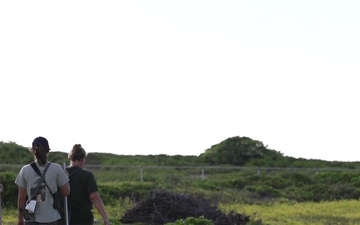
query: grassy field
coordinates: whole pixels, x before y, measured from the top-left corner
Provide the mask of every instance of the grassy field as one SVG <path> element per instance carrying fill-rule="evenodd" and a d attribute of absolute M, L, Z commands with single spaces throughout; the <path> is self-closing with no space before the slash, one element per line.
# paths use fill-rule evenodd
<path fill-rule="evenodd" d="M 220 208 L 225 212 L 235 211 L 235 212 L 251 216 L 252 221 L 261 220 L 262 224 L 275 225 L 354 225 L 360 225 L 360 202 L 355 200 L 351 200 L 347 201 L 339 201 L 315 203 L 277 203 L 270 205 L 244 205 L 240 204 L 230 205 L 220 205 Z M 125 204 L 114 207 L 106 207 L 111 221 L 113 225 L 120 225 L 119 219 L 124 212 L 131 207 L 131 203 Z M 16 214 L 15 210 L 11 210 L 3 209 L 2 215 L 3 221 L 2 225 L 11 225 L 16 224 Z M 96 212 L 94 217 L 98 220 L 102 219 Z M 102 224 L 100 220 L 97 224 Z"/>
<path fill-rule="evenodd" d="M 276 225 L 350 225 L 356 225 L 360 224 L 360 202 L 356 200 L 350 200 L 346 201 L 339 201 L 315 203 L 308 202 L 304 203 L 276 203 L 272 205 L 225 205 L 220 208 L 225 212 L 232 210 L 236 212 L 251 216 L 252 220 L 262 220 L 263 224 Z"/>

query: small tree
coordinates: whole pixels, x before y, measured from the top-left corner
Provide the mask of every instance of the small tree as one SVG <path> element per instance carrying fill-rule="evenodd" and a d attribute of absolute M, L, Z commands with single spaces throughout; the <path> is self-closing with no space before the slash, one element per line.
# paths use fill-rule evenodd
<path fill-rule="evenodd" d="M 262 158 L 264 155 L 266 148 L 263 143 L 259 141 L 253 140 L 247 137 L 240 137 L 236 136 L 236 137 L 229 138 L 222 142 L 218 144 L 214 145 L 209 149 L 207 149 L 204 153 L 200 155 L 204 160 L 206 162 L 213 164 L 228 164 L 240 166 L 244 166 L 246 162 L 251 159 L 255 159 Z"/>

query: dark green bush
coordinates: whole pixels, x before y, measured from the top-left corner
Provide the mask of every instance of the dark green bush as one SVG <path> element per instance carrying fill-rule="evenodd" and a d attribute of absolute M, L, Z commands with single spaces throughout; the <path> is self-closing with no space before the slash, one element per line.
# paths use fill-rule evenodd
<path fill-rule="evenodd" d="M 302 189 L 302 196 L 301 196 L 304 200 L 305 201 L 312 201 L 319 202 L 323 200 L 327 200 L 330 199 L 329 193 L 328 190 L 328 183 L 320 183 L 316 184 L 310 184 L 306 186 Z"/>
<path fill-rule="evenodd" d="M 342 183 L 338 182 L 340 183 L 336 183 L 329 185 L 328 191 L 329 193 L 329 199 L 325 199 L 328 200 L 333 200 L 352 199 L 357 199 L 360 197 L 359 188 L 357 188 L 353 185 L 349 183 Z"/>
<path fill-rule="evenodd" d="M 243 189 L 247 184 L 248 186 L 248 183 L 246 179 L 247 178 L 241 177 L 234 177 L 222 182 L 222 185 L 225 187 L 230 188 Z"/>
<path fill-rule="evenodd" d="M 178 220 L 172 223 L 167 223 L 164 225 L 213 225 L 214 223 L 210 220 L 203 217 L 193 218 L 195 217 L 189 217 L 185 219 Z"/>
<path fill-rule="evenodd" d="M 217 190 L 221 190 L 221 186 L 220 186 L 217 184 L 211 181 L 205 180 L 197 180 L 192 183 L 192 187 L 196 188 L 200 188 L 206 190 L 213 191 Z"/>
<path fill-rule="evenodd" d="M 284 173 L 282 174 L 283 178 L 288 180 L 288 182 L 299 187 L 300 186 L 308 185 L 309 184 L 313 183 L 313 173 L 307 173 L 301 172 L 303 173 L 297 172 L 287 172 L 289 173 Z"/>
<path fill-rule="evenodd" d="M 281 174 L 279 174 L 269 177 L 261 177 L 264 179 L 261 182 L 263 185 L 273 187 L 271 188 L 278 189 L 282 189 L 286 188 L 286 187 L 291 185 L 291 181 L 282 177 Z"/>
<path fill-rule="evenodd" d="M 3 172 L 5 173 L 0 173 L 0 182 L 3 186 L 4 192 L 0 195 L 2 195 L 3 206 L 6 207 L 12 207 L 16 208 L 17 204 L 17 193 L 18 189 L 16 184 L 13 182 L 15 182 L 16 174 L 7 172 Z"/>
<path fill-rule="evenodd" d="M 342 182 L 346 183 L 351 182 L 351 181 L 354 177 L 354 175 L 357 176 L 359 175 L 354 173 L 348 172 L 322 172 L 316 175 L 316 181 L 320 183 L 335 183 Z"/>
<path fill-rule="evenodd" d="M 139 201 L 146 197 L 153 188 L 153 184 L 149 183 L 141 182 L 133 182 L 135 183 L 127 182 L 119 183 L 120 184 L 99 184 L 99 193 L 101 196 L 105 204 L 109 204 L 110 205 L 118 203 L 118 201 L 122 200 L 126 198 L 129 198 L 135 201 Z"/>
<path fill-rule="evenodd" d="M 253 194 L 253 197 L 258 198 L 275 198 L 280 196 L 280 194 L 279 190 L 277 190 L 270 186 L 260 185 L 256 186 L 248 186 L 244 189 L 247 191 L 248 191 Z"/>

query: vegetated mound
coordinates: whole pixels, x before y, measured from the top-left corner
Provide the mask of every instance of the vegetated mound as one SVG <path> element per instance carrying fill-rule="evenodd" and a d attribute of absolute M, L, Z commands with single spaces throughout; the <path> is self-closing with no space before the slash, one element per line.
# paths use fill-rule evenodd
<path fill-rule="evenodd" d="M 165 191 L 153 190 L 148 197 L 134 207 L 126 212 L 120 220 L 123 223 L 129 223 L 140 222 L 150 224 L 163 224 L 190 217 L 198 218 L 202 216 L 207 219 L 212 220 L 215 225 L 246 225 L 249 221 L 249 216 L 246 216 L 232 212 L 227 215 L 219 210 L 216 203 L 210 200 L 205 198 L 172 193 Z"/>

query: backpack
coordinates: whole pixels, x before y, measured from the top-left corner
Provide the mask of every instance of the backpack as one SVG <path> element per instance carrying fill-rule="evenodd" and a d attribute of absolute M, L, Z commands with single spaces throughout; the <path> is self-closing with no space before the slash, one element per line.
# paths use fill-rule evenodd
<path fill-rule="evenodd" d="M 33 162 L 30 164 L 38 176 L 40 176 L 44 182 L 47 187 L 53 198 L 53 206 L 59 213 L 61 217 L 61 220 L 65 220 L 66 215 L 65 214 L 65 197 L 60 194 L 59 189 L 54 193 L 53 194 L 46 182 L 44 176 L 47 170 L 51 163 L 49 161 L 49 165 L 45 168 L 44 174 L 41 174 L 35 162 Z"/>

